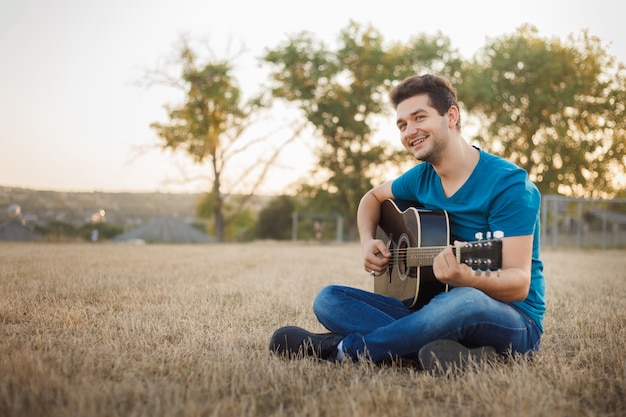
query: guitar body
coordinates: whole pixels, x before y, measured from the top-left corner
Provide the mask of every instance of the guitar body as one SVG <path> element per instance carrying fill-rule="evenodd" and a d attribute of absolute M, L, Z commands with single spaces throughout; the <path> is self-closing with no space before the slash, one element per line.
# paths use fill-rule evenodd
<path fill-rule="evenodd" d="M 433 211 L 416 208 L 409 202 L 398 200 L 385 200 L 381 206 L 381 219 L 378 226 L 376 237 L 384 241 L 392 252 L 392 257 L 386 272 L 374 278 L 374 292 L 381 294 L 388 295 L 403 301 L 408 300 L 410 307 L 420 307 L 426 304 L 436 295 L 447 290 L 447 285 L 436 280 L 432 270 L 432 262 L 427 262 L 423 265 L 410 258 L 410 248 L 444 247 L 450 244 L 450 233 L 448 216 L 445 211 Z"/>

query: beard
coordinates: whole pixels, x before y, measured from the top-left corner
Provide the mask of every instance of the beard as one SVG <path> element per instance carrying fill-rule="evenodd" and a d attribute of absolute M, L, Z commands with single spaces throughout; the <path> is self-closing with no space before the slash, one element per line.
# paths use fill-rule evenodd
<path fill-rule="evenodd" d="M 421 161 L 430 163 L 432 165 L 437 165 L 443 161 L 449 138 L 445 131 L 441 130 L 435 130 L 430 132 L 429 136 L 423 144 L 422 149 L 415 151 L 408 149 L 413 155 L 417 159 Z"/>

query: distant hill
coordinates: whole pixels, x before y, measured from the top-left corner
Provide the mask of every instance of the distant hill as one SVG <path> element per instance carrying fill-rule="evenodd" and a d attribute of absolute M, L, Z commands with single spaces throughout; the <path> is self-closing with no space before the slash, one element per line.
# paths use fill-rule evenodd
<path fill-rule="evenodd" d="M 0 186 L 0 223 L 9 219 L 8 209 L 11 204 L 20 205 L 22 217 L 29 223 L 46 224 L 52 221 L 61 221 L 78 225 L 89 222 L 93 215 L 104 209 L 107 222 L 127 227 L 132 227 L 146 223 L 154 219 L 167 216 L 189 221 L 195 217 L 196 203 L 202 194 L 150 193 L 140 193 L 122 192 L 118 193 L 100 192 L 67 192 L 36 190 L 4 186 Z M 272 197 L 264 196 L 256 196 L 250 201 L 254 211 L 258 212 Z"/>
<path fill-rule="evenodd" d="M 56 220 L 76 224 L 83 224 L 89 221 L 94 214 L 104 210 L 107 222 L 120 225 L 142 224 L 154 218 L 166 216 L 171 216 L 183 219 L 195 217 L 195 205 L 201 194 L 136 193 L 125 192 L 121 193 L 93 192 L 68 192 L 46 191 L 0 186 L 0 223 L 10 217 L 7 210 L 10 204 L 18 204 L 21 209 L 21 214 L 28 222 L 44 224 Z"/>

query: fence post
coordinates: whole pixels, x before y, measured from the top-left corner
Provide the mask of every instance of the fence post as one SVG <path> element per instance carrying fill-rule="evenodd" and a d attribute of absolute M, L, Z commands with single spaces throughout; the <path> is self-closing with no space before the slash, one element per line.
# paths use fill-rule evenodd
<path fill-rule="evenodd" d="M 602 216 L 602 251 L 606 250 L 607 229 L 607 215 L 606 211 L 603 211 Z"/>
<path fill-rule="evenodd" d="M 584 219 L 583 218 L 583 214 L 582 205 L 583 201 L 579 199 L 578 204 L 578 210 L 577 214 L 578 222 L 577 232 L 576 243 L 576 247 L 577 249 L 581 249 L 582 245 L 582 232 Z"/>
<path fill-rule="evenodd" d="M 338 243 L 342 243 L 343 241 L 343 216 L 342 216 L 338 214 L 337 217 L 337 229 L 336 231 L 337 235 L 336 239 Z"/>

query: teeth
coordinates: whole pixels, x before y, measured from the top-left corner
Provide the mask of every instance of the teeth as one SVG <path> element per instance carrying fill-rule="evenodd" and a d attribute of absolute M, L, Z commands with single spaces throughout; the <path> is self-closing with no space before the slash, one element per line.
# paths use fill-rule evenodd
<path fill-rule="evenodd" d="M 412 145 L 410 146 L 415 146 L 421 143 L 426 140 L 426 137 L 423 137 L 416 140 L 417 141 L 412 142 Z"/>

